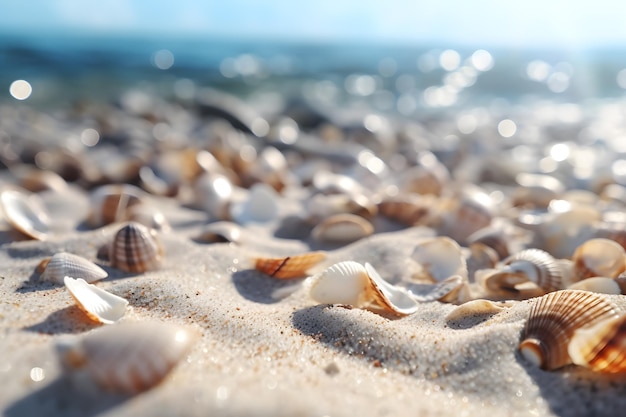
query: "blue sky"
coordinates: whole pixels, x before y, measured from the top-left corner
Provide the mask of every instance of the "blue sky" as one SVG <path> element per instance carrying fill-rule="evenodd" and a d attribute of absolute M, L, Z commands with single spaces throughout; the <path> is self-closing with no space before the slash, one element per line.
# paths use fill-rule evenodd
<path fill-rule="evenodd" d="M 542 45 L 575 47 L 609 44 L 626 44 L 626 2 L 618 0 L 573 1 L 553 0 L 315 0 L 203 0 L 102 0 L 97 2 L 85 0 L 0 0 L 0 31 L 18 33 L 46 33 L 59 31 L 74 34 L 79 33 L 200 36 L 218 35 L 239 38 L 265 38 L 320 40 L 361 40 L 369 42 L 426 42 L 431 41 L 485 45 L 538 46 Z"/>

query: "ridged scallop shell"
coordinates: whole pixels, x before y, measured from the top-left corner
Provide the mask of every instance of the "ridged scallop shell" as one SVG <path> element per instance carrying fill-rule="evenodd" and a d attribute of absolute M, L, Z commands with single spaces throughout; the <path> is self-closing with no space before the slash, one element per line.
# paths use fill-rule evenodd
<path fill-rule="evenodd" d="M 563 290 L 550 293 L 537 299 L 530 311 L 529 316 L 522 333 L 519 349 L 522 354 L 527 360 L 535 365 L 547 370 L 557 369 L 572 362 L 568 353 L 568 345 L 575 331 L 581 328 L 618 315 L 616 307 L 602 296 L 591 292 L 574 290 Z"/>
<path fill-rule="evenodd" d="M 434 206 L 434 198 L 431 196 L 420 196 L 413 194 L 404 194 L 386 198 L 378 204 L 378 209 L 382 215 L 390 219 L 401 223 L 408 226 L 425 225 L 431 220 L 431 211 Z"/>
<path fill-rule="evenodd" d="M 278 195 L 274 189 L 265 184 L 257 183 L 250 188 L 247 198 L 243 201 L 236 203 L 230 204 L 230 217 L 240 224 L 257 223 L 263 223 L 271 221 L 277 217 L 279 212 Z"/>
<path fill-rule="evenodd" d="M 160 383 L 187 354 L 198 337 L 195 331 L 175 325 L 156 322 L 124 322 L 94 330 L 82 337 L 74 336 L 67 336 L 58 340 L 56 347 L 62 366 L 68 371 L 74 373 L 87 373 L 102 389 L 125 394 L 133 394 L 150 389 Z"/>
<path fill-rule="evenodd" d="M 108 273 L 97 265 L 90 261 L 77 255 L 65 252 L 60 252 L 49 258 L 43 260 L 41 264 L 45 264 L 41 275 L 41 279 L 51 281 L 62 285 L 65 276 L 76 277 L 84 279 L 88 283 L 94 282 L 108 277 Z"/>
<path fill-rule="evenodd" d="M 127 215 L 127 210 L 134 205 L 142 203 L 145 198 L 143 191 L 137 187 L 126 184 L 112 184 L 99 187 L 90 196 L 91 204 L 91 212 L 88 217 L 87 222 L 92 227 L 100 227 L 112 223 L 124 221 Z"/>
<path fill-rule="evenodd" d="M 317 241 L 326 242 L 345 243 L 349 243 L 371 235 L 374 231 L 373 225 L 367 220 L 359 216 L 351 214 L 338 214 L 327 218 L 316 226 L 311 232 L 311 236 Z"/>
<path fill-rule="evenodd" d="M 326 258 L 325 252 L 311 252 L 307 253 L 283 258 L 266 258 L 260 257 L 255 259 L 255 269 L 272 277 L 280 279 L 290 279 L 305 276 L 309 270 L 318 264 Z"/>
<path fill-rule="evenodd" d="M 13 227 L 28 237 L 39 240 L 44 240 L 50 235 L 50 220 L 43 204 L 36 195 L 14 189 L 6 189 L 0 192 L 0 204 L 7 220 Z"/>
<path fill-rule="evenodd" d="M 608 294 L 622 294 L 621 289 L 619 284 L 617 280 L 612 278 L 604 277 L 591 277 L 574 283 L 567 288 L 570 289 L 575 289 L 588 291 L 597 293 Z"/>
<path fill-rule="evenodd" d="M 108 292 L 92 284 L 87 283 L 84 279 L 80 278 L 76 279 L 66 276 L 63 281 L 66 287 L 71 295 L 77 303 L 79 307 L 90 319 L 99 323 L 110 324 L 115 322 L 124 316 L 129 302 L 123 298 Z"/>
<path fill-rule="evenodd" d="M 375 311 L 381 310 L 397 315 L 408 315 L 417 311 L 418 305 L 409 292 L 386 282 L 369 263 L 363 265 L 353 261 L 345 261 L 336 264 L 313 276 L 310 293 L 312 298 L 319 303 L 346 304 Z"/>
<path fill-rule="evenodd" d="M 129 222 L 117 231 L 109 248 L 109 259 L 112 266 L 123 271 L 130 272 L 144 272 L 159 269 L 162 262 L 162 249 L 156 237 L 150 229 L 136 222 Z"/>
<path fill-rule="evenodd" d="M 513 289 L 515 285 L 527 281 L 532 282 L 547 292 L 563 289 L 563 273 L 556 260 L 548 253 L 539 249 L 534 248 L 524 250 L 505 259 L 502 267 L 498 268 L 498 272 L 490 277 L 486 282 L 487 288 L 492 289 Z"/>
<path fill-rule="evenodd" d="M 612 240 L 600 238 L 595 238 L 587 241 L 578 247 L 575 251 L 572 257 L 575 268 L 575 280 L 580 280 L 591 277 L 608 277 L 615 278 L 626 269 L 626 253 L 620 245 Z"/>
<path fill-rule="evenodd" d="M 573 363 L 590 368 L 595 371 L 610 373 L 621 373 L 626 372 L 626 315 L 620 316 L 601 321 L 593 325 L 582 328 L 575 331 L 568 346 L 568 351 Z"/>
<path fill-rule="evenodd" d="M 442 281 L 454 275 L 459 275 L 467 281 L 468 273 L 465 259 L 460 246 L 451 238 L 444 236 L 432 238 L 423 240 L 416 244 L 410 259 L 416 262 L 421 269 L 418 273 L 418 277 L 425 277 L 437 282 Z"/>

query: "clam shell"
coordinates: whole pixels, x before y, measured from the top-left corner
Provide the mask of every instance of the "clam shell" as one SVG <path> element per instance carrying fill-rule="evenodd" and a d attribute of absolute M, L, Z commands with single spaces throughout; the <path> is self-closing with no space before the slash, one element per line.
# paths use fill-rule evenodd
<path fill-rule="evenodd" d="M 393 285 L 384 280 L 374 268 L 371 264 L 365 262 L 364 266 L 367 274 L 370 280 L 371 288 L 374 289 L 373 295 L 377 303 L 389 312 L 402 316 L 412 314 L 416 312 L 419 306 L 410 293 L 404 289 Z"/>
<path fill-rule="evenodd" d="M 316 226 L 311 232 L 312 237 L 317 241 L 341 243 L 349 243 L 371 235 L 374 231 L 373 225 L 367 220 L 359 216 L 351 214 L 338 214 L 327 218 Z"/>
<path fill-rule="evenodd" d="M 90 319 L 99 323 L 109 324 L 113 323 L 123 317 L 126 311 L 128 305 L 128 301 L 121 297 L 117 296 L 91 284 L 87 283 L 84 279 L 80 278 L 76 279 L 66 276 L 63 281 L 66 287 L 80 308 Z"/>
<path fill-rule="evenodd" d="M 144 272 L 159 269 L 162 262 L 162 249 L 156 237 L 151 230 L 143 225 L 136 222 L 129 222 L 117 231 L 109 248 L 109 259 L 112 266 L 123 271 L 130 272 Z"/>
<path fill-rule="evenodd" d="M 37 240 L 44 240 L 50 235 L 50 221 L 42 202 L 38 198 L 38 196 L 13 189 L 6 189 L 0 192 L 0 205 L 9 223 L 16 229 L 27 236 Z"/>
<path fill-rule="evenodd" d="M 58 340 L 56 347 L 62 366 L 69 372 L 86 373 L 103 389 L 124 394 L 134 394 L 152 388 L 161 382 L 190 350 L 198 335 L 195 331 L 175 325 L 156 322 L 124 322 L 94 330 L 82 337 L 68 336 Z"/>
<path fill-rule="evenodd" d="M 309 253 L 282 258 L 256 258 L 255 263 L 255 269 L 266 274 L 279 279 L 288 279 L 301 277 L 306 275 L 308 270 L 318 264 L 326 258 L 325 252 L 311 252 Z"/>
<path fill-rule="evenodd" d="M 421 270 L 418 274 L 421 277 L 426 277 L 434 281 L 438 282 L 459 274 L 463 279 L 467 280 L 468 274 L 465 258 L 459 245 L 451 238 L 444 236 L 437 237 L 423 240 L 416 245 L 410 258 L 417 263 Z"/>
<path fill-rule="evenodd" d="M 112 223 L 123 221 L 126 219 L 126 213 L 128 209 L 134 205 L 142 203 L 145 199 L 145 195 L 143 191 L 137 187 L 126 184 L 112 184 L 99 187 L 90 196 L 92 210 L 87 219 L 88 224 L 92 227 L 100 227 Z"/>
<path fill-rule="evenodd" d="M 60 252 L 45 260 L 45 267 L 41 275 L 41 279 L 51 281 L 62 285 L 65 276 L 76 277 L 82 278 L 89 283 L 103 279 L 107 277 L 108 273 L 97 265 L 90 261 L 77 255 L 65 252 Z"/>
<path fill-rule="evenodd" d="M 162 232 L 170 231 L 171 227 L 167 219 L 163 213 L 153 205 L 143 203 L 130 206 L 126 212 L 124 220 L 138 222 L 150 228 Z"/>
<path fill-rule="evenodd" d="M 577 247 L 589 239 L 595 237 L 596 229 L 595 223 L 601 219 L 601 214 L 599 210 L 594 207 L 586 206 L 575 206 L 566 211 L 554 213 L 549 219 L 544 222 L 538 230 L 539 234 L 543 240 L 543 248 L 557 258 L 570 258 Z"/>
<path fill-rule="evenodd" d="M 595 371 L 610 373 L 621 373 L 626 372 L 626 315 L 610 318 L 599 322 L 593 325 L 578 329 L 574 333 L 568 346 L 568 351 L 573 363 L 590 368 Z"/>
<path fill-rule="evenodd" d="M 369 218 L 373 217 L 377 214 L 378 208 L 365 195 L 332 194 L 328 195 L 324 194 L 315 194 L 306 201 L 307 221 L 314 224 L 324 219 L 334 215 L 347 213 L 351 214 L 355 214 L 365 218 Z"/>
<path fill-rule="evenodd" d="M 529 316 L 522 333 L 519 349 L 525 359 L 535 365 L 547 370 L 557 369 L 572 362 L 568 353 L 568 345 L 575 331 L 618 315 L 616 307 L 602 296 L 591 292 L 575 290 L 563 290 L 550 293 L 537 299 L 530 311 Z"/>
<path fill-rule="evenodd" d="M 621 294 L 621 289 L 618 281 L 612 278 L 606 277 L 591 277 L 574 283 L 567 288 L 570 289 L 575 289 L 588 291 L 597 293 L 610 294 Z"/>
<path fill-rule="evenodd" d="M 622 247 L 617 243 L 609 239 L 595 238 L 587 241 L 578 247 L 575 251 L 572 257 L 575 267 L 575 280 L 579 280 L 591 277 L 608 277 L 615 278 L 626 269 L 626 253 Z"/>

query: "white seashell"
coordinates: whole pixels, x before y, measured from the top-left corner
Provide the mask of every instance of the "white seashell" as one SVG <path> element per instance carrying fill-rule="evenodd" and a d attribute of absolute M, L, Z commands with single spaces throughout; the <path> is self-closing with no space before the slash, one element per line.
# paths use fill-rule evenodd
<path fill-rule="evenodd" d="M 316 226 L 311 232 L 311 236 L 317 241 L 343 243 L 349 243 L 371 235 L 374 231 L 373 225 L 367 220 L 359 216 L 352 214 L 338 214 L 327 218 Z"/>
<path fill-rule="evenodd" d="M 464 303 L 458 306 L 448 313 L 445 319 L 448 323 L 462 320 L 469 317 L 490 316 L 497 314 L 511 305 L 510 302 L 495 302 L 483 299 L 476 299 Z"/>
<path fill-rule="evenodd" d="M 89 375 L 102 389 L 127 394 L 134 394 L 152 388 L 161 382 L 187 353 L 198 336 L 197 332 L 180 326 L 156 322 L 124 322 L 94 330 L 82 337 L 68 336 L 59 339 L 56 346 L 61 364 L 68 372 Z"/>
<path fill-rule="evenodd" d="M 66 287 L 79 306 L 81 310 L 85 312 L 89 318 L 97 322 L 107 324 L 113 323 L 123 317 L 129 302 L 123 298 L 108 292 L 92 284 L 88 284 L 84 279 L 80 278 L 76 279 L 66 276 L 63 281 Z"/>
<path fill-rule="evenodd" d="M 566 211 L 553 213 L 550 218 L 546 221 L 538 228 L 538 232 L 543 241 L 543 245 L 544 249 L 557 258 L 570 258 L 577 247 L 593 237 L 596 232 L 595 224 L 601 219 L 601 214 L 599 210 L 593 207 L 587 206 L 572 206 Z"/>
<path fill-rule="evenodd" d="M 378 210 L 377 206 L 373 204 L 366 196 L 360 195 L 336 194 L 315 194 L 306 201 L 307 221 L 311 223 L 317 223 L 323 219 L 327 218 L 334 215 L 347 213 L 354 214 L 364 217 L 370 218 L 376 215 Z"/>
<path fill-rule="evenodd" d="M 225 175 L 214 173 L 205 173 L 197 178 L 193 185 L 194 193 L 195 205 L 201 209 L 206 211 L 211 216 L 216 219 L 224 220 L 229 218 L 229 208 L 233 195 L 233 186 L 230 180 Z"/>
<path fill-rule="evenodd" d="M 454 275 L 460 275 L 463 279 L 467 280 L 468 274 L 465 258 L 459 245 L 449 237 L 443 236 L 433 238 L 424 240 L 418 243 L 412 253 L 411 259 L 416 262 L 421 269 L 418 273 L 418 276 L 425 277 L 437 282 L 442 281 Z"/>
<path fill-rule="evenodd" d="M 0 204 L 7 220 L 17 230 L 31 238 L 39 240 L 44 240 L 50 235 L 50 221 L 47 213 L 42 203 L 37 195 L 34 195 L 14 189 L 5 189 L 0 194 Z"/>
<path fill-rule="evenodd" d="M 77 255 L 65 252 L 60 252 L 45 260 L 41 263 L 45 263 L 45 268 L 41 275 L 41 279 L 51 281 L 62 285 L 65 276 L 78 277 L 83 279 L 89 283 L 103 279 L 107 277 L 108 273 L 97 265 L 90 261 Z"/>
<path fill-rule="evenodd" d="M 257 183 L 250 188 L 248 196 L 243 202 L 233 203 L 230 207 L 230 217 L 240 224 L 257 223 L 263 223 L 271 221 L 277 217 L 279 212 L 278 195 L 272 187 L 262 183 Z"/>
<path fill-rule="evenodd" d="M 580 280 L 585 278 L 598 276 L 615 278 L 626 269 L 626 253 L 623 247 L 616 242 L 612 240 L 601 238 L 595 238 L 587 241 L 578 247 L 575 251 L 572 257 L 575 267 L 575 280 Z"/>
<path fill-rule="evenodd" d="M 460 275 L 454 275 L 434 285 L 425 293 L 418 293 L 412 289 L 409 290 L 414 299 L 419 302 L 429 302 L 439 300 L 439 301 L 454 302 L 461 298 L 467 298 L 468 286 L 467 280 Z"/>
<path fill-rule="evenodd" d="M 591 277 L 574 283 L 568 287 L 568 289 L 579 290 L 583 290 L 597 293 L 610 294 L 621 294 L 621 289 L 618 283 L 615 279 L 607 277 Z"/>
<path fill-rule="evenodd" d="M 439 204 L 440 220 L 437 228 L 440 235 L 448 236 L 460 243 L 464 244 L 469 236 L 473 233 L 491 224 L 494 210 L 492 199 L 488 194 L 478 187 L 471 187 L 465 186 L 458 196 L 442 199 Z"/>
<path fill-rule="evenodd" d="M 418 304 L 407 290 L 403 288 L 392 285 L 383 279 L 370 263 L 365 263 L 365 269 L 369 278 L 373 289 L 375 290 L 374 295 L 377 302 L 387 310 L 399 315 L 407 315 L 415 313 L 418 308 Z"/>

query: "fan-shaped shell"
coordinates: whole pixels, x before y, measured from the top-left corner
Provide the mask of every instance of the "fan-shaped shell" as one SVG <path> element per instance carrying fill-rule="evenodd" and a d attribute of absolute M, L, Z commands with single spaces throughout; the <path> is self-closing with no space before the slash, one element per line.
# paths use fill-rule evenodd
<path fill-rule="evenodd" d="M 260 257 L 255 259 L 255 269 L 266 274 L 279 279 L 288 279 L 301 277 L 306 275 L 309 270 L 326 258 L 325 252 L 311 252 L 307 253 L 283 258 L 266 258 Z"/>
<path fill-rule="evenodd" d="M 327 218 L 316 226 L 311 232 L 312 237 L 317 241 L 341 243 L 349 243 L 368 236 L 374 232 L 374 227 L 368 220 L 356 215 L 347 213 L 334 215 Z"/>
<path fill-rule="evenodd" d="M 519 349 L 523 356 L 530 362 L 544 369 L 551 370 L 567 365 L 572 362 L 568 353 L 568 345 L 575 331 L 579 329 L 599 322 L 617 316 L 617 308 L 602 296 L 591 292 L 574 290 L 563 290 L 550 293 L 537 299 L 530 311 L 529 316 L 522 333 Z"/>
<path fill-rule="evenodd" d="M 615 278 L 626 269 L 626 254 L 623 247 L 611 240 L 600 238 L 595 238 L 587 241 L 578 247 L 575 251 L 572 257 L 575 267 L 575 280 L 579 280 L 591 277 L 608 277 Z"/>
<path fill-rule="evenodd" d="M 84 279 L 80 278 L 76 279 L 66 276 L 63 281 L 66 287 L 71 295 L 77 303 L 80 309 L 92 320 L 100 323 L 109 324 L 113 323 L 123 317 L 129 302 L 123 298 L 108 292 L 92 284 L 87 283 Z"/>
<path fill-rule="evenodd" d="M 130 272 L 142 272 L 159 269 L 162 262 L 162 250 L 160 244 L 152 231 L 143 225 L 135 222 L 129 222 L 117 231 L 109 248 L 109 258 L 112 266 L 123 271 Z"/>
<path fill-rule="evenodd" d="M 41 275 L 41 279 L 51 281 L 62 285 L 65 276 L 83 278 L 88 284 L 108 277 L 108 273 L 97 265 L 90 261 L 77 255 L 65 252 L 61 252 L 54 255 L 50 258 L 44 260 L 45 266 Z"/>
<path fill-rule="evenodd" d="M 557 261 L 548 253 L 540 249 L 533 248 L 524 250 L 515 254 L 504 260 L 503 267 L 498 268 L 499 272 L 491 277 L 487 287 L 491 289 L 499 287 L 504 289 L 513 282 L 513 286 L 526 281 L 531 281 L 547 292 L 558 290 L 563 288 L 563 273 Z"/>
<path fill-rule="evenodd" d="M 82 337 L 72 336 L 59 339 L 56 346 L 61 363 L 67 371 L 87 373 L 102 389 L 127 394 L 133 394 L 152 388 L 161 382 L 188 352 L 199 335 L 193 330 L 175 325 L 156 322 L 124 322 L 95 330 Z"/>
<path fill-rule="evenodd" d="M 0 192 L 0 205 L 9 223 L 16 229 L 27 236 L 39 240 L 44 240 L 50 235 L 50 221 L 47 213 L 42 203 L 36 195 L 30 195 L 25 192 L 14 189 L 6 189 Z"/>
<path fill-rule="evenodd" d="M 448 237 L 443 236 L 423 240 L 416 245 L 410 258 L 417 263 L 421 270 L 418 274 L 421 278 L 423 276 L 435 281 L 442 281 L 454 275 L 460 275 L 463 279 L 467 280 L 468 274 L 465 258 L 459 245 L 455 241 Z"/>
<path fill-rule="evenodd" d="M 595 371 L 611 373 L 621 373 L 626 372 L 626 315 L 607 319 L 590 326 L 579 329 L 575 332 L 568 346 L 568 353 L 572 359 L 573 363 L 590 368 Z"/>

